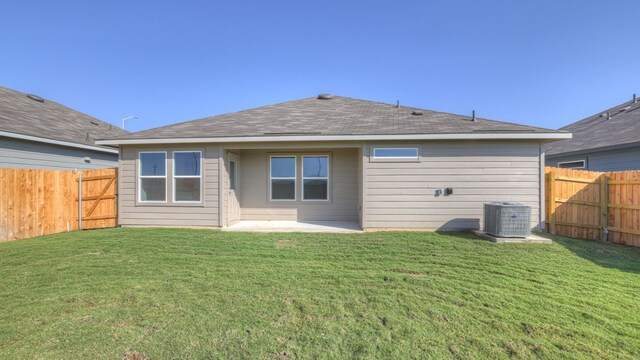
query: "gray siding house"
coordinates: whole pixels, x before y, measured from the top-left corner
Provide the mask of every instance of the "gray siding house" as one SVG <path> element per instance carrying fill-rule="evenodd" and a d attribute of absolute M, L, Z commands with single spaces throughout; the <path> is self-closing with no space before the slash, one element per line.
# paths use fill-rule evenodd
<path fill-rule="evenodd" d="M 0 168 L 65 169 L 89 169 L 115 167 L 118 165 L 118 147 L 95 145 L 95 138 L 125 135 L 126 131 L 57 103 L 32 95 L 0 87 Z"/>
<path fill-rule="evenodd" d="M 550 143 L 545 146 L 547 165 L 557 167 L 581 169 L 596 171 L 615 171 L 636 170 L 640 169 L 640 101 L 634 96 L 632 100 L 559 129 L 573 133 L 573 138 Z"/>
<path fill-rule="evenodd" d="M 366 230 L 387 229 L 476 229 L 482 227 L 483 203 L 498 200 L 516 200 L 530 205 L 533 211 L 532 228 L 540 227 L 544 218 L 544 142 L 570 138 L 570 133 L 337 96 L 322 95 L 315 97 L 186 122 L 98 141 L 98 145 L 120 145 L 119 198 L 119 223 L 123 226 L 176 226 L 227 227 L 243 221 L 274 220 L 292 220 L 300 222 L 349 221 Z"/>

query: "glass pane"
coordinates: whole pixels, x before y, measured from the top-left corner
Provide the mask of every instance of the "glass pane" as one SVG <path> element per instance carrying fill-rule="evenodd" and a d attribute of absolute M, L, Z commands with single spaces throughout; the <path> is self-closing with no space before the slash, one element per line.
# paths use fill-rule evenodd
<path fill-rule="evenodd" d="M 399 148 L 395 149 L 379 148 L 375 148 L 374 151 L 374 157 L 386 157 L 415 158 L 418 156 L 418 152 L 416 148 Z"/>
<path fill-rule="evenodd" d="M 230 176 L 230 188 L 231 190 L 235 190 L 236 188 L 236 164 L 234 161 L 230 161 L 229 178 Z"/>
<path fill-rule="evenodd" d="M 295 200 L 295 180 L 291 179 L 273 179 L 271 182 L 271 198 L 274 200 Z"/>
<path fill-rule="evenodd" d="M 182 176 L 199 176 L 201 172 L 200 165 L 201 161 L 200 160 L 201 156 L 201 152 L 181 152 L 173 154 L 175 167 L 174 171 L 175 175 Z"/>
<path fill-rule="evenodd" d="M 200 185 L 201 183 L 200 178 L 175 178 L 175 201 L 200 201 Z"/>
<path fill-rule="evenodd" d="M 312 180 L 304 180 L 304 200 L 328 200 L 328 185 L 326 179 L 314 179 Z"/>
<path fill-rule="evenodd" d="M 295 157 L 271 157 L 271 177 L 295 177 Z"/>
<path fill-rule="evenodd" d="M 584 161 L 573 161 L 575 162 L 570 162 L 560 163 L 559 166 L 561 168 L 584 168 Z"/>
<path fill-rule="evenodd" d="M 141 174 L 143 176 L 166 176 L 166 154 L 162 153 L 139 153 Z"/>
<path fill-rule="evenodd" d="M 166 201 L 166 178 L 141 178 L 140 189 L 141 193 L 140 197 L 141 201 Z"/>
<path fill-rule="evenodd" d="M 318 156 L 306 157 L 306 155 L 303 159 L 303 167 L 304 177 L 328 177 L 328 156 Z"/>

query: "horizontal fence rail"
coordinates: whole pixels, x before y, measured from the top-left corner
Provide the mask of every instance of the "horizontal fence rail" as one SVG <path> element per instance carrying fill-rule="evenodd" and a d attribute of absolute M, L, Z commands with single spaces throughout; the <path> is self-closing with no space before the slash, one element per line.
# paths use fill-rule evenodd
<path fill-rule="evenodd" d="M 590 171 L 547 167 L 545 171 L 546 175 L 546 185 L 545 198 L 547 206 L 547 230 L 551 233 L 571 237 L 595 240 L 599 240 L 640 247 L 640 171 L 610 172 L 596 172 Z"/>
<path fill-rule="evenodd" d="M 106 169 L 75 171 L 57 170 L 15 169 L 0 168 L 0 242 L 81 229 L 91 229 L 117 226 L 117 169 Z"/>

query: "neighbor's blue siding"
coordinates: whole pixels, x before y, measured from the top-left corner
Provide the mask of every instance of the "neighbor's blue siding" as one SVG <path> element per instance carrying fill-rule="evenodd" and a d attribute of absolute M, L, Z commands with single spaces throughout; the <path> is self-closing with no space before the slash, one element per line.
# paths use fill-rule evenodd
<path fill-rule="evenodd" d="M 640 147 L 614 150 L 588 153 L 578 155 L 557 157 L 555 156 L 548 156 L 546 159 L 546 166 L 557 166 L 559 162 L 583 160 L 586 160 L 586 170 L 599 171 L 615 171 L 640 170 Z"/>
<path fill-rule="evenodd" d="M 118 166 L 118 155 L 107 153 L 43 143 L 4 137 L 0 137 L 0 168 L 22 168 L 63 170 L 109 168 Z M 85 162 L 84 157 L 91 157 L 90 162 Z"/>

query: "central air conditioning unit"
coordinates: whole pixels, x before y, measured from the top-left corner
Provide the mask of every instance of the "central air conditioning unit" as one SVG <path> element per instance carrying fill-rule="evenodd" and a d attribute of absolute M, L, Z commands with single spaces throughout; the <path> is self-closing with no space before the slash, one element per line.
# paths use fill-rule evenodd
<path fill-rule="evenodd" d="M 517 202 L 502 201 L 498 202 L 484 203 L 484 231 L 489 234 L 499 237 L 528 237 L 531 233 L 531 207 L 527 205 Z"/>

